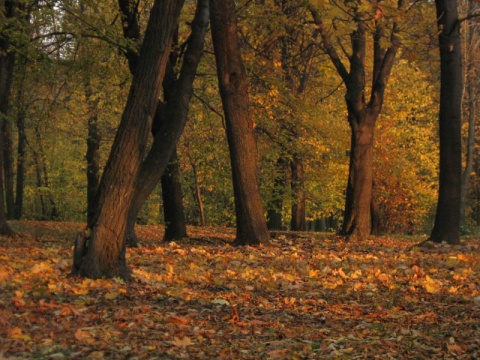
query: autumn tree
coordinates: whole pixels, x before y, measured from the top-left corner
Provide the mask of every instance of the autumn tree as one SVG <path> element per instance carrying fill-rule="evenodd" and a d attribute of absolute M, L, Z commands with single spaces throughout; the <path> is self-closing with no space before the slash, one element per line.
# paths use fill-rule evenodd
<path fill-rule="evenodd" d="M 468 200 L 471 193 L 472 183 L 472 175 L 474 168 L 475 156 L 477 155 L 475 149 L 475 126 L 477 114 L 478 75 L 477 67 L 478 63 L 478 34 L 479 24 L 477 19 L 472 19 L 465 24 L 462 38 L 463 48 L 465 49 L 464 60 L 464 77 L 465 81 L 463 94 L 463 102 L 464 116 L 462 116 L 465 120 L 468 129 L 467 131 L 465 151 L 465 166 L 462 173 L 461 184 L 460 224 L 461 228 L 467 226 L 467 206 L 470 205 Z M 467 6 L 467 16 L 470 16 L 476 12 L 479 7 L 477 2 L 469 0 Z"/>
<path fill-rule="evenodd" d="M 11 128 L 9 117 L 10 100 L 15 61 L 15 45 L 11 35 L 15 33 L 14 27 L 16 21 L 20 20 L 19 9 L 19 4 L 15 1 L 3 1 L 0 5 L 0 18 L 1 22 L 0 29 L 0 120 L 1 124 L 0 133 L 0 234 L 5 235 L 12 235 L 13 233 L 6 220 L 4 183 L 9 184 L 9 182 L 4 182 L 4 177 L 5 149 L 9 149 L 9 147 L 5 147 L 6 143 L 11 137 L 7 130 Z"/>
<path fill-rule="evenodd" d="M 74 251 L 74 265 L 71 273 L 91 278 L 114 277 L 129 278 L 129 272 L 126 260 L 126 251 L 125 232 L 128 213 L 133 196 L 133 191 L 145 151 L 147 138 L 151 129 L 152 117 L 158 102 L 173 34 L 183 2 L 182 0 L 156 0 L 152 8 L 140 54 L 139 63 L 135 72 L 125 108 L 97 193 L 97 208 L 84 236 L 77 238 Z"/>
<path fill-rule="evenodd" d="M 394 22 L 388 29 L 389 21 L 379 2 L 369 3 L 371 7 L 365 6 L 360 8 L 358 3 L 345 2 L 345 12 L 352 15 L 355 28 L 350 34 L 350 51 L 347 55 L 349 67 L 344 64 L 344 60 L 337 50 L 330 26 L 325 23 L 321 11 L 310 5 L 312 15 L 321 35 L 323 48 L 328 55 L 345 85 L 346 89 L 345 97 L 348 113 L 348 120 L 351 130 L 350 162 L 342 233 L 350 238 L 363 239 L 370 235 L 372 218 L 371 214 L 372 200 L 373 171 L 373 152 L 375 124 L 381 111 L 384 100 L 384 94 L 400 42 L 398 35 L 398 24 Z M 371 86 L 367 88 L 367 38 L 372 27 L 373 52 Z M 398 4 L 398 9 L 402 8 L 402 0 Z M 342 45 L 341 49 L 346 50 L 346 47 Z"/>
<path fill-rule="evenodd" d="M 229 144 L 235 200 L 235 209 L 237 226 L 235 243 L 239 245 L 256 245 L 269 242 L 269 236 L 258 184 L 257 163 L 258 165 L 256 140 L 254 136 L 252 120 L 249 115 L 248 82 L 240 51 L 235 11 L 235 2 L 231 0 L 210 0 L 211 22 L 211 30 L 217 68 L 218 81 L 225 117 L 228 144 Z"/>
<path fill-rule="evenodd" d="M 166 214 L 165 219 L 166 225 L 165 240 L 181 239 L 187 236 L 181 201 L 181 192 L 177 188 L 179 179 L 172 176 L 178 175 L 178 164 L 174 163 L 176 159 L 176 145 L 186 123 L 189 109 L 189 105 L 193 92 L 193 84 L 196 74 L 197 68 L 203 53 L 203 45 L 209 20 L 209 8 L 207 0 L 199 0 L 197 6 L 196 14 L 191 25 L 192 31 L 188 40 L 179 76 L 176 78 L 173 68 L 176 54 L 170 55 L 170 62 L 167 66 L 167 74 L 163 82 L 164 102 L 158 103 L 153 122 L 154 141 L 142 165 L 128 217 L 126 237 L 130 243 L 135 244 L 136 238 L 134 228 L 138 213 L 148 197 L 161 179 L 162 181 L 164 204 Z M 172 152 L 170 160 L 163 155 L 165 151 Z"/>
<path fill-rule="evenodd" d="M 461 114 L 462 92 L 462 56 L 460 44 L 460 23 L 458 17 L 457 5 L 455 0 L 435 0 L 436 7 L 441 70 L 440 77 L 441 86 L 440 93 L 439 127 L 440 135 L 440 161 L 439 190 L 435 222 L 429 239 L 434 242 L 440 242 L 445 241 L 450 244 L 456 244 L 460 242 L 460 210 L 462 162 L 461 155 Z"/>

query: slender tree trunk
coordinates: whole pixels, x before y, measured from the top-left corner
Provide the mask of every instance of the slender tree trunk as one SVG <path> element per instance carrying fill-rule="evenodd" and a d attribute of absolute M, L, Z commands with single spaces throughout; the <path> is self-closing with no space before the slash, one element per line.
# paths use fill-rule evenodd
<path fill-rule="evenodd" d="M 440 168 L 438 200 L 434 226 L 429 239 L 437 243 L 445 241 L 450 244 L 458 244 L 460 240 L 460 210 L 462 162 L 461 155 L 461 108 L 462 86 L 462 57 L 461 53 L 458 14 L 456 0 L 436 0 L 437 20 L 439 31 L 439 42 L 441 69 L 440 109 L 439 115 L 440 135 Z"/>
<path fill-rule="evenodd" d="M 202 227 L 206 226 L 206 220 L 204 204 L 201 190 L 200 183 L 198 175 L 197 166 L 192 160 L 191 163 L 194 179 L 194 197 L 199 209 L 200 225 Z"/>
<path fill-rule="evenodd" d="M 254 136 L 253 123 L 249 116 L 249 106 L 247 76 L 242 60 L 238 41 L 237 28 L 235 16 L 235 2 L 231 0 L 210 0 L 212 36 L 217 68 L 218 79 L 225 117 L 232 170 L 237 227 L 236 244 L 241 245 L 256 245 L 270 242 L 258 184 L 257 153 L 256 140 Z"/>
<path fill-rule="evenodd" d="M 12 219 L 14 215 L 15 198 L 14 189 L 15 178 L 14 173 L 13 134 L 13 123 L 12 119 L 6 118 L 3 124 L 4 158 L 4 179 L 6 211 L 8 219 Z"/>
<path fill-rule="evenodd" d="M 285 194 L 285 187 L 287 181 L 285 171 L 286 173 L 285 165 L 287 162 L 282 156 L 278 160 L 276 165 L 277 169 L 277 175 L 274 180 L 274 185 L 273 189 L 272 198 L 267 205 L 267 226 L 269 230 L 282 230 L 282 220 L 283 198 Z"/>
<path fill-rule="evenodd" d="M 475 56 L 474 52 L 478 50 L 478 46 L 475 42 L 476 38 L 476 29 L 478 25 L 472 23 L 468 29 L 467 44 L 468 54 L 464 54 L 468 62 L 466 68 L 466 88 L 468 96 L 468 131 L 466 151 L 466 165 L 462 175 L 461 184 L 460 224 L 461 228 L 467 226 L 466 216 L 467 200 L 471 182 L 471 176 L 473 169 L 473 165 L 475 154 L 475 131 L 476 109 L 476 91 L 475 86 L 477 82 L 476 74 L 477 74 L 474 64 L 475 60 Z M 478 6 L 473 1 L 469 1 L 469 13 L 473 14 Z"/>
<path fill-rule="evenodd" d="M 373 182 L 372 187 L 372 191 L 371 212 L 371 234 L 377 236 L 381 235 L 382 231 L 382 227 L 380 211 L 377 199 L 375 188 L 375 182 Z"/>
<path fill-rule="evenodd" d="M 189 105 L 193 92 L 193 85 L 198 65 L 203 54 L 203 46 L 209 20 L 209 11 L 208 0 L 199 0 L 195 17 L 192 23 L 192 31 L 180 72 L 179 77 L 170 88 L 167 103 L 158 106 L 153 123 L 161 125 L 155 130 L 156 134 L 151 148 L 140 169 L 140 174 L 129 213 L 126 237 L 129 244 L 135 245 L 136 237 L 134 231 L 134 227 L 137 215 L 146 200 L 160 180 L 169 162 L 171 156 L 185 126 L 188 117 Z"/>
<path fill-rule="evenodd" d="M 139 172 L 141 162 L 144 157 L 147 140 L 152 124 L 151 120 L 157 105 L 168 59 L 173 32 L 176 27 L 180 11 L 183 5 L 183 0 L 156 0 L 152 8 L 143 44 L 140 53 L 139 63 L 134 75 L 127 102 L 97 193 L 97 208 L 94 216 L 89 224 L 84 238 L 77 241 L 74 251 L 74 264 L 72 273 L 91 278 L 114 277 L 129 278 L 129 271 L 126 261 L 126 248 L 125 233 L 128 214 L 133 197 L 135 185 Z"/>
<path fill-rule="evenodd" d="M 27 143 L 26 139 L 25 126 L 26 110 L 22 107 L 18 110 L 16 126 L 17 125 L 18 140 L 17 149 L 17 158 L 16 181 L 16 190 L 15 209 L 14 218 L 18 220 L 21 218 L 23 210 L 23 197 L 24 193 L 25 173 L 25 160 Z M 24 97 L 19 89 L 19 101 Z"/>
<path fill-rule="evenodd" d="M 467 89 L 469 96 L 469 101 L 468 106 L 469 110 L 468 125 L 467 151 L 466 158 L 466 165 L 462 175 L 461 184 L 461 193 L 460 216 L 460 226 L 462 227 L 466 226 L 466 214 L 468 191 L 471 181 L 471 175 L 473 168 L 473 159 L 475 155 L 475 129 L 476 107 L 475 91 L 472 83 L 467 84 Z"/>
<path fill-rule="evenodd" d="M 292 206 L 291 231 L 305 231 L 306 229 L 305 215 L 306 211 L 306 203 L 304 187 L 305 181 L 304 169 L 303 162 L 298 157 L 294 157 L 294 158 L 291 162 L 291 173 L 292 191 L 294 195 L 294 202 Z"/>
<path fill-rule="evenodd" d="M 98 100 L 92 100 L 93 93 L 89 79 L 86 79 L 85 86 L 85 95 L 89 110 L 88 125 L 87 150 L 86 154 L 87 166 L 86 177 L 87 175 L 87 222 L 90 223 L 96 210 L 96 194 L 100 180 L 100 147 L 101 139 L 100 130 L 98 126 Z"/>

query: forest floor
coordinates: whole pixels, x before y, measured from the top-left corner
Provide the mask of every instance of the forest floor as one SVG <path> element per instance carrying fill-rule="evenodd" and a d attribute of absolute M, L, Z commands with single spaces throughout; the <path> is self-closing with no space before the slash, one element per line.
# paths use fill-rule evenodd
<path fill-rule="evenodd" d="M 126 284 L 119 279 L 95 280 L 68 277 L 72 264 L 73 238 L 83 225 L 78 223 L 12 222 L 12 226 L 20 235 L 14 238 L 0 238 L 0 359 L 214 359 L 480 359 L 480 238 L 463 239 L 462 245 L 450 246 L 443 244 L 427 247 L 411 247 L 425 238 L 379 237 L 362 243 L 346 242 L 332 234 L 305 233 L 296 235 L 281 234 L 267 247 L 254 248 L 229 246 L 235 235 L 233 229 L 189 228 L 190 239 L 175 243 L 162 243 L 163 227 L 138 226 L 141 247 L 128 250 L 128 262 L 133 272 L 133 281 Z"/>

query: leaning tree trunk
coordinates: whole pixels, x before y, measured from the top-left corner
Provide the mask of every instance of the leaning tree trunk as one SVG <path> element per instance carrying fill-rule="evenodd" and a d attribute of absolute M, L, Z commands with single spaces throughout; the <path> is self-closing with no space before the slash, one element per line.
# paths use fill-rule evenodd
<path fill-rule="evenodd" d="M 450 244 L 458 244 L 460 240 L 460 210 L 462 162 L 461 155 L 461 109 L 462 87 L 462 58 L 460 42 L 459 23 L 456 0 L 436 0 L 437 21 L 439 30 L 439 41 L 441 72 L 440 108 L 439 114 L 440 142 L 440 167 L 438 200 L 434 226 L 429 239 L 437 243 L 445 241 Z"/>
<path fill-rule="evenodd" d="M 248 82 L 239 47 L 235 14 L 235 2 L 231 0 L 210 0 L 212 37 L 216 61 L 220 93 L 225 114 L 227 136 L 230 152 L 235 202 L 237 229 L 235 243 L 239 245 L 256 245 L 269 242 L 269 236 L 258 184 L 257 163 L 257 149 L 252 120 L 249 115 Z"/>
<path fill-rule="evenodd" d="M 126 252 L 125 233 L 127 218 L 141 162 L 144 157 L 147 140 L 151 127 L 151 120 L 156 108 L 168 58 L 173 33 L 183 4 L 183 0 L 156 0 L 152 8 L 143 44 L 140 51 L 139 65 L 134 75 L 127 102 L 97 193 L 97 208 L 95 214 L 88 227 L 84 238 L 79 238 L 74 249 L 74 260 L 73 273 L 90 278 L 114 277 L 129 278 L 129 271 L 126 261 Z"/>
<path fill-rule="evenodd" d="M 198 65 L 203 54 L 203 45 L 209 21 L 209 9 L 208 0 L 199 0 L 196 12 L 192 25 L 192 31 L 184 57 L 179 77 L 175 82 L 168 97 L 166 105 L 160 103 L 154 116 L 160 118 L 154 122 L 160 124 L 159 130 L 155 129 L 154 141 L 148 154 L 142 164 L 131 207 L 129 212 L 126 236 L 128 242 L 134 245 L 136 237 L 134 229 L 137 216 L 141 208 L 161 178 L 168 164 L 187 121 L 190 101 L 193 94 L 193 84 L 196 74 Z"/>

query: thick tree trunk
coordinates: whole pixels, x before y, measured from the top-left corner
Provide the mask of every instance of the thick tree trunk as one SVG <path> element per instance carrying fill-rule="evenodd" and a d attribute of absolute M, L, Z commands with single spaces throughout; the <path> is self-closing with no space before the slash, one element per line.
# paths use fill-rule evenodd
<path fill-rule="evenodd" d="M 306 231 L 306 224 L 305 220 L 306 212 L 306 201 L 304 188 L 305 180 L 304 167 L 302 162 L 299 157 L 295 156 L 291 163 L 291 176 L 293 199 L 291 225 L 291 231 Z"/>
<path fill-rule="evenodd" d="M 7 117 L 9 109 L 9 102 L 15 62 L 15 54 L 10 48 L 10 42 L 8 36 L 0 36 L 0 118 L 2 125 L 0 128 L 0 184 L 0 235 L 12 235 L 13 231 L 9 228 L 5 211 L 4 182 L 4 170 L 5 162 L 5 129 L 3 125 L 4 121 L 9 121 Z M 0 19 L 2 22 L 6 19 L 11 19 L 18 15 L 16 13 L 17 2 L 6 0 L 0 6 Z M 10 199 L 9 195 L 6 200 Z"/>
<path fill-rule="evenodd" d="M 389 46 L 387 50 L 381 45 L 386 36 L 385 22 L 381 19 L 374 21 L 373 48 L 373 72 L 370 99 L 366 100 L 366 77 L 365 73 L 366 47 L 366 33 L 369 28 L 366 20 L 357 19 L 357 29 L 351 33 L 352 51 L 349 57 L 350 68 L 348 71 L 335 48 L 333 41 L 322 20 L 320 13 L 317 9 L 310 7 L 311 12 L 322 38 L 322 43 L 334 66 L 345 83 L 347 90 L 345 99 L 348 111 L 348 118 L 351 129 L 351 145 L 349 171 L 346 194 L 346 199 L 343 224 L 341 232 L 349 238 L 363 239 L 370 235 L 372 223 L 372 195 L 373 141 L 375 124 L 383 106 L 384 94 L 397 52 L 400 45 L 400 40 L 397 34 L 399 30 L 397 23 L 392 24 Z M 398 0 L 398 9 L 403 8 L 404 0 Z"/>
<path fill-rule="evenodd" d="M 154 123 L 161 125 L 154 130 L 155 134 L 152 146 L 140 169 L 140 174 L 129 213 L 126 237 L 129 244 L 135 246 L 136 240 L 134 229 L 136 218 L 141 208 L 159 181 L 167 166 L 187 121 L 190 100 L 193 94 L 193 85 L 198 65 L 203 54 L 203 46 L 209 20 L 209 11 L 208 0 L 199 0 L 195 16 L 192 25 L 192 31 L 181 69 L 179 77 L 170 88 L 166 105 L 162 103 L 157 108 L 155 115 Z"/>
<path fill-rule="evenodd" d="M 437 243 L 445 241 L 450 244 L 458 244 L 460 240 L 460 210 L 462 162 L 461 155 L 461 108 L 462 86 L 462 62 L 457 5 L 455 0 L 436 0 L 437 19 L 439 30 L 439 41 L 441 73 L 440 108 L 439 116 L 440 138 L 440 168 L 438 200 L 434 226 L 429 239 Z"/>
<path fill-rule="evenodd" d="M 342 234 L 346 235 L 348 238 L 363 239 L 367 238 L 371 232 L 371 209 L 372 195 L 373 173 L 373 141 L 374 129 L 376 117 L 352 120 L 358 125 L 351 126 L 352 131 L 349 172 L 347 187 L 344 221 L 342 229 Z"/>
<path fill-rule="evenodd" d="M 140 53 L 139 63 L 134 75 L 127 102 L 97 193 L 97 207 L 95 215 L 89 224 L 85 236 L 89 241 L 78 241 L 74 251 L 74 262 L 73 273 L 90 278 L 115 277 L 129 279 L 129 271 L 126 261 L 126 247 L 125 234 L 127 219 L 141 162 L 145 154 L 146 141 L 151 128 L 153 115 L 157 105 L 168 59 L 173 32 L 176 27 L 183 0 L 156 0 L 152 8 L 143 44 Z"/>
<path fill-rule="evenodd" d="M 228 142 L 230 150 L 237 226 L 236 239 L 235 243 L 239 245 L 256 245 L 270 242 L 258 184 L 257 165 L 257 148 L 253 128 L 253 123 L 249 116 L 249 106 L 247 76 L 242 60 L 239 45 L 235 15 L 235 2 L 231 0 L 210 0 L 212 37 L 216 61 L 219 85 L 225 116 Z"/>
<path fill-rule="evenodd" d="M 165 227 L 164 241 L 180 240 L 188 237 L 186 227 L 186 223 L 182 197 L 182 193 L 180 181 L 180 172 L 176 149 L 175 149 L 166 170 L 162 176 L 161 181 L 163 204 Z"/>

